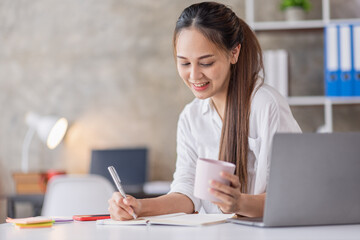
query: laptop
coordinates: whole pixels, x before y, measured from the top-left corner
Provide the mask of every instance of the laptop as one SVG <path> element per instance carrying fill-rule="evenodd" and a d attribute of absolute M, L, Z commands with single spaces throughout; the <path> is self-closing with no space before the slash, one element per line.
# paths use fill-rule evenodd
<path fill-rule="evenodd" d="M 360 131 L 348 133 L 327 133 L 323 134 L 309 133 L 298 134 L 294 133 L 278 134 L 274 136 L 268 185 L 263 218 L 230 218 L 228 222 L 264 227 L 292 226 L 342 224 L 351 224 L 360 223 Z"/>

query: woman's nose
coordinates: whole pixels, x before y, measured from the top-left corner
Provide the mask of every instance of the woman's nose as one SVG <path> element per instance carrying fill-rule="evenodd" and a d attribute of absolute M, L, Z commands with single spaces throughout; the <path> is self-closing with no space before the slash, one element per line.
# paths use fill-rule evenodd
<path fill-rule="evenodd" d="M 202 73 L 200 69 L 196 66 L 193 66 L 190 71 L 190 79 L 194 80 L 198 80 L 202 78 Z"/>

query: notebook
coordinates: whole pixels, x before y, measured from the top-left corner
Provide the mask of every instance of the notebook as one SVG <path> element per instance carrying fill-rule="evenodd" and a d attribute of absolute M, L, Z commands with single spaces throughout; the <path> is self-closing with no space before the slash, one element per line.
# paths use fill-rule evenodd
<path fill-rule="evenodd" d="M 117 221 L 109 219 L 99 220 L 98 219 L 96 223 L 100 225 L 117 225 L 121 226 L 121 225 L 125 226 L 134 225 L 147 225 L 151 224 L 158 225 L 166 225 L 189 226 L 202 226 L 206 225 L 217 224 L 226 222 L 226 219 L 230 218 L 234 216 L 234 214 L 194 214 L 176 213 L 174 214 L 169 214 L 156 216 L 146 217 L 141 217 L 134 220 L 124 221 Z"/>
<path fill-rule="evenodd" d="M 228 222 L 264 227 L 285 226 L 319 225 L 332 224 L 347 224 L 360 223 L 360 193 L 359 189 L 360 177 L 360 132 L 349 132 L 347 133 L 332 133 L 318 134 L 314 133 L 294 134 L 278 134 L 274 136 L 268 185 L 265 203 L 264 217 L 255 219 L 240 217 L 228 219 Z"/>

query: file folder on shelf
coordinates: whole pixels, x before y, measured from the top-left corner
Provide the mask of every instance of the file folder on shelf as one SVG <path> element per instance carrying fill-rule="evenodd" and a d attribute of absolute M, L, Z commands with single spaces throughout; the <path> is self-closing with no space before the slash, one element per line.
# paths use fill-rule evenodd
<path fill-rule="evenodd" d="M 354 84 L 353 85 L 352 62 L 352 49 L 351 38 L 352 40 L 351 33 L 351 26 L 348 24 L 342 24 L 344 25 L 340 25 L 338 30 L 339 32 L 339 37 L 338 42 L 339 46 L 340 80 L 340 96 L 353 96 Z"/>
<path fill-rule="evenodd" d="M 264 56 L 264 61 L 265 79 L 265 83 L 277 89 L 277 82 L 276 69 L 277 71 L 276 62 L 276 58 L 275 51 L 273 50 L 267 50 L 263 52 Z"/>
<path fill-rule="evenodd" d="M 330 25 L 325 28 L 324 46 L 325 46 L 325 74 L 325 95 L 330 96 L 339 96 L 340 94 L 339 63 L 339 53 L 338 34 L 338 30 L 336 25 Z"/>
<path fill-rule="evenodd" d="M 352 27 L 352 46 L 353 52 L 352 56 L 353 62 L 353 73 L 354 91 L 354 95 L 359 96 L 360 96 L 360 24 L 354 24 Z"/>
<path fill-rule="evenodd" d="M 283 96 L 288 97 L 288 55 L 287 51 L 283 49 L 279 49 L 278 51 L 277 49 L 277 67 L 278 67 L 277 71 L 278 77 L 277 75 L 278 81 L 278 90 Z"/>
<path fill-rule="evenodd" d="M 263 52 L 264 60 L 265 79 L 265 83 L 275 88 L 281 94 L 286 97 L 288 97 L 288 54 L 286 50 L 282 49 L 278 49 L 276 50 L 267 50 Z"/>

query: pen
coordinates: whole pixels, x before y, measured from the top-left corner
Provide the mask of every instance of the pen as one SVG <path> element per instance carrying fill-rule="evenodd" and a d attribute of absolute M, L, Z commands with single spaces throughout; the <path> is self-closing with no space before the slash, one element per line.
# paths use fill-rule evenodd
<path fill-rule="evenodd" d="M 109 166 L 108 169 L 111 175 L 116 186 L 120 193 L 123 197 L 124 198 L 126 199 L 127 198 L 125 192 L 122 187 L 120 178 L 115 169 L 113 166 Z M 132 215 L 135 220 L 137 217 L 135 213 L 132 214 Z"/>

